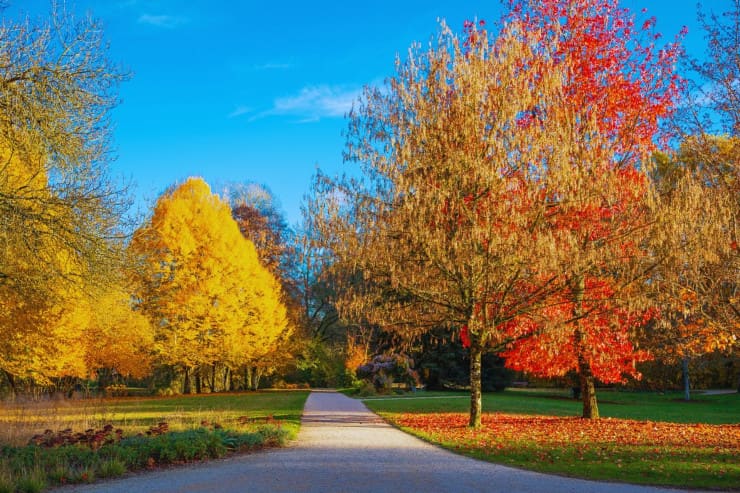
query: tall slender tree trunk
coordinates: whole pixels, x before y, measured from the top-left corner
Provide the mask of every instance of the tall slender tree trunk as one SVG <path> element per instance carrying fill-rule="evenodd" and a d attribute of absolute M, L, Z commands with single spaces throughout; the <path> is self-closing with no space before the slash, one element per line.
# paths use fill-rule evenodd
<path fill-rule="evenodd" d="M 574 304 L 573 315 L 575 327 L 574 336 L 577 355 L 578 369 L 583 407 L 582 417 L 589 419 L 599 419 L 599 412 L 595 389 L 595 381 L 590 363 L 586 356 L 587 353 L 585 345 L 581 316 L 583 315 L 583 298 L 585 290 L 585 278 L 579 274 L 573 280 L 572 291 Z"/>
<path fill-rule="evenodd" d="M 229 391 L 232 390 L 229 385 L 231 372 L 229 367 L 225 367 L 223 373 L 222 388 Z"/>
<path fill-rule="evenodd" d="M 202 383 L 201 372 L 201 368 L 200 366 L 195 369 L 194 374 L 195 386 L 196 394 L 201 394 L 202 392 Z"/>
<path fill-rule="evenodd" d="M 248 390 L 253 390 L 252 387 L 252 367 L 248 365 L 245 369 L 245 389 Z"/>
<path fill-rule="evenodd" d="M 690 389 L 689 366 L 689 358 L 685 356 L 682 360 L 682 375 L 684 391 L 684 401 L 690 401 Z"/>
<path fill-rule="evenodd" d="M 211 369 L 210 388 L 211 393 L 215 393 L 216 389 L 215 387 L 216 379 L 216 365 L 215 363 L 211 365 Z"/>
<path fill-rule="evenodd" d="M 183 393 L 186 394 L 191 394 L 192 392 L 190 376 L 190 367 L 184 367 Z"/>
<path fill-rule="evenodd" d="M 481 380 L 482 352 L 482 348 L 477 336 L 471 335 L 471 344 L 469 349 L 470 359 L 470 386 L 471 390 L 470 399 L 470 412 L 469 427 L 474 428 L 481 428 L 482 403 Z"/>
<path fill-rule="evenodd" d="M 600 417 L 599 413 L 597 400 L 595 390 L 595 383 L 590 364 L 579 354 L 579 369 L 581 390 L 583 406 L 583 410 L 582 417 L 589 419 L 597 419 Z"/>
<path fill-rule="evenodd" d="M 228 377 L 228 390 L 232 392 L 235 390 L 234 379 L 233 370 L 229 368 Z"/>
<path fill-rule="evenodd" d="M 262 368 L 258 367 L 254 367 L 252 370 L 252 384 L 251 386 L 252 390 L 256 391 L 259 389 L 259 385 L 261 377 L 263 373 L 263 372 Z"/>

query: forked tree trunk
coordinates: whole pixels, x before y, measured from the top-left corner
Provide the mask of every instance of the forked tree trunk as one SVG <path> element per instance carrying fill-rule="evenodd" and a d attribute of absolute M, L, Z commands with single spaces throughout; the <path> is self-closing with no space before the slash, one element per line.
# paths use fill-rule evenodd
<path fill-rule="evenodd" d="M 247 366 L 245 369 L 245 389 L 248 390 L 253 390 L 252 387 L 252 376 L 253 370 L 251 366 Z"/>
<path fill-rule="evenodd" d="M 470 359 L 470 386 L 471 390 L 470 399 L 470 412 L 469 427 L 474 428 L 481 428 L 482 403 L 481 382 L 482 348 L 480 342 L 476 340 L 478 338 L 471 335 L 471 344 L 469 349 Z"/>
<path fill-rule="evenodd" d="M 252 379 L 251 390 L 257 391 L 259 389 L 259 385 L 261 377 L 263 373 L 263 372 L 262 368 L 258 367 L 254 367 L 252 370 Z"/>

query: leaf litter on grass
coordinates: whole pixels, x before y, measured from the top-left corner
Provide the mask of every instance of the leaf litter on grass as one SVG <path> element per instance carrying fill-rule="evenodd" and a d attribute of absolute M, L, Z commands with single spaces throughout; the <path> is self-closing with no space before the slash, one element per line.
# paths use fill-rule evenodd
<path fill-rule="evenodd" d="M 589 420 L 577 417 L 536 416 L 499 413 L 483 414 L 482 428 L 476 430 L 468 427 L 468 415 L 464 413 L 382 413 L 386 418 L 401 428 L 426 439 L 467 455 L 541 471 L 593 478 L 657 484 L 701 487 L 740 488 L 740 424 L 711 425 L 707 424 L 687 424 L 608 418 Z"/>

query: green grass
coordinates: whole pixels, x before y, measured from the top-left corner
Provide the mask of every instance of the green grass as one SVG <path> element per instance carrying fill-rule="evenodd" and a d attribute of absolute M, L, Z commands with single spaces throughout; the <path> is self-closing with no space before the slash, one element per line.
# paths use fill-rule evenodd
<path fill-rule="evenodd" d="M 261 391 L 255 393 L 207 394 L 188 396 L 162 397 L 113 398 L 9 403 L 0 404 L 0 444 L 23 445 L 34 435 L 47 429 L 58 430 L 72 427 L 75 431 L 101 427 L 109 423 L 122 428 L 129 435 L 142 432 L 162 421 L 167 421 L 171 430 L 187 429 L 199 426 L 202 421 L 223 423 L 245 415 L 251 418 L 264 418 L 270 415 L 275 419 L 283 422 L 286 430 L 297 431 L 307 391 Z"/>
<path fill-rule="evenodd" d="M 511 390 L 503 393 L 483 394 L 484 422 L 481 431 L 467 428 L 468 396 L 464 393 L 431 392 L 364 399 L 366 405 L 403 430 L 458 453 L 494 462 L 537 471 L 590 479 L 693 488 L 740 489 L 740 395 L 695 395 L 692 402 L 682 402 L 679 393 L 667 394 L 607 391 L 599 391 L 601 419 L 595 422 L 579 418 L 582 404 L 557 391 Z"/>
<path fill-rule="evenodd" d="M 740 394 L 712 395 L 695 394 L 689 402 L 682 401 L 683 394 L 679 392 L 658 393 L 599 390 L 597 394 L 601 416 L 624 419 L 645 420 L 679 423 L 740 424 Z M 561 416 L 581 416 L 582 403 L 568 397 L 567 391 L 549 390 L 510 390 L 500 393 L 487 393 L 483 395 L 483 410 L 489 412 Z M 375 411 L 392 412 L 467 412 L 469 408 L 469 392 L 431 392 L 408 393 L 403 396 L 381 396 L 363 399 L 367 406 Z"/>
<path fill-rule="evenodd" d="M 99 478 L 115 477 L 129 471 L 219 457 L 234 453 L 281 445 L 296 436 L 308 391 L 264 391 L 249 393 L 147 398 L 119 398 L 5 405 L 0 410 L 0 426 L 5 432 L 0 438 L 0 491 L 40 491 L 49 486 L 70 483 L 91 482 Z M 25 445 L 30 437 L 47 429 L 58 431 L 68 428 L 81 432 L 89 428 L 100 429 L 105 423 L 124 430 L 122 439 L 93 450 L 87 445 L 67 445 L 50 448 Z M 145 431 L 161 422 L 167 422 L 170 431 L 157 436 L 147 436 Z"/>

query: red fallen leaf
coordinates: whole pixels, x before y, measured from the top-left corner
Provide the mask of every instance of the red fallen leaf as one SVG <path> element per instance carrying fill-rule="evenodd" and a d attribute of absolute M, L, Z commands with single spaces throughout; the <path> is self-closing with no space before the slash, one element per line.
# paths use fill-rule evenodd
<path fill-rule="evenodd" d="M 724 425 L 653 423 L 614 418 L 591 421 L 573 417 L 532 416 L 485 413 L 482 418 L 483 429 L 473 431 L 468 426 L 468 415 L 462 413 L 417 414 L 407 413 L 389 416 L 392 421 L 399 426 L 419 432 L 434 434 L 435 439 L 453 442 L 465 440 L 466 446 L 472 449 L 501 450 L 505 448 L 505 443 L 515 437 L 536 441 L 547 446 L 560 447 L 564 444 L 577 447 L 582 446 L 581 452 L 590 446 L 598 447 L 596 453 L 608 459 L 614 446 L 632 446 L 649 448 L 657 456 L 670 454 L 672 447 L 705 449 L 709 452 L 721 449 L 740 456 L 740 425 Z"/>

